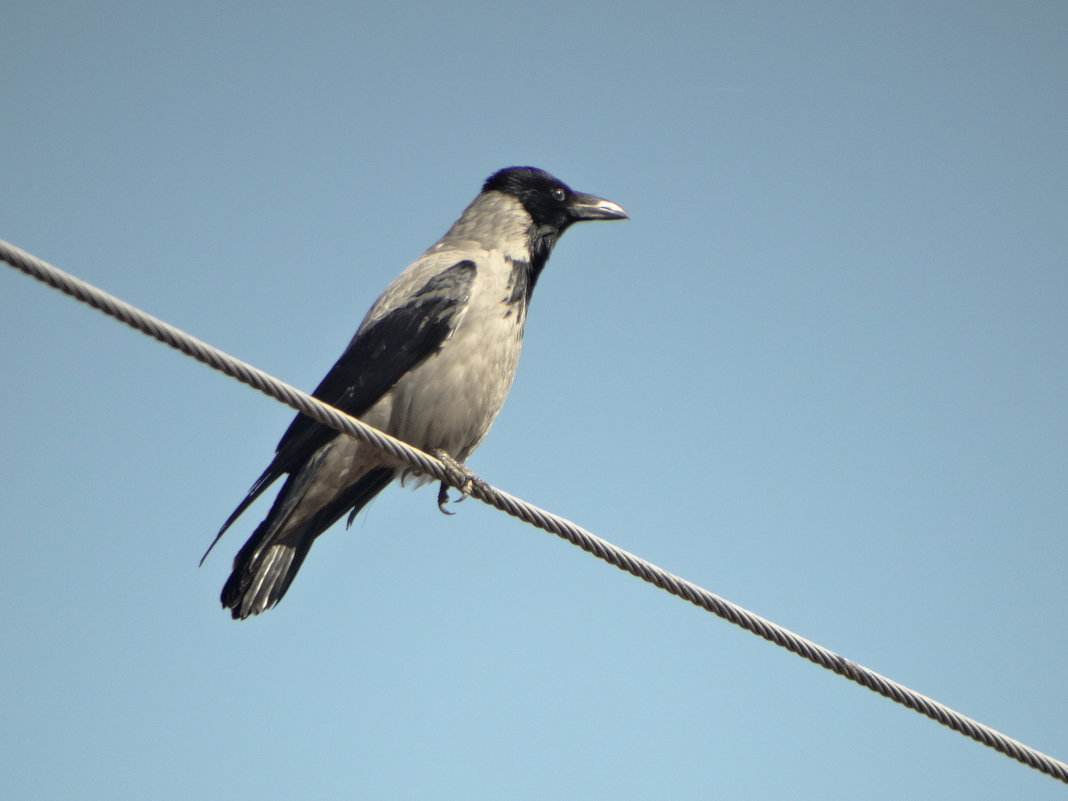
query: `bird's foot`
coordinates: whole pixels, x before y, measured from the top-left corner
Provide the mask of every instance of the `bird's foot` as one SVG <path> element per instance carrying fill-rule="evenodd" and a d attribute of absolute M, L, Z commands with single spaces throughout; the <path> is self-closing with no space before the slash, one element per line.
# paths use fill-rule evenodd
<path fill-rule="evenodd" d="M 455 502 L 462 502 L 476 487 L 486 488 L 486 483 L 467 467 L 442 449 L 435 449 L 430 453 L 440 460 L 446 467 L 448 480 L 440 483 L 437 501 L 439 509 L 442 513 L 450 515 L 455 514 L 446 509 L 445 505 L 450 502 L 448 492 L 449 486 L 456 486 L 462 495 Z"/>

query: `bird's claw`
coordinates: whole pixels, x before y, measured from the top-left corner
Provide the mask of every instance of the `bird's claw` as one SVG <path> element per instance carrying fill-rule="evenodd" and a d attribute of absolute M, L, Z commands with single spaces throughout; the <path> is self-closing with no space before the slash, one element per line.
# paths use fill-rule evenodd
<path fill-rule="evenodd" d="M 440 484 L 438 493 L 437 502 L 439 511 L 447 515 L 453 515 L 455 513 L 445 508 L 445 506 L 450 500 L 448 493 L 449 485 L 443 481 Z"/>
<path fill-rule="evenodd" d="M 470 495 L 476 486 L 483 488 L 487 486 L 485 482 L 479 478 L 468 468 L 457 460 L 444 450 L 438 449 L 430 452 L 445 465 L 447 472 L 447 480 L 440 483 L 437 500 L 439 509 L 442 513 L 450 515 L 455 513 L 446 509 L 445 505 L 450 502 L 448 490 L 451 485 L 458 488 L 461 494 L 456 503 L 461 502 Z"/>

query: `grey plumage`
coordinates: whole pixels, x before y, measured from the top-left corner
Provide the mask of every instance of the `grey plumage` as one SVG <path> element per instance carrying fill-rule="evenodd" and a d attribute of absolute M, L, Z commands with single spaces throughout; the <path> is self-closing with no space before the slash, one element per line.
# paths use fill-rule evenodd
<path fill-rule="evenodd" d="M 543 170 L 515 166 L 495 173 L 449 231 L 391 283 L 371 308 L 344 353 L 316 389 L 313 395 L 423 450 L 444 452 L 462 464 L 484 438 L 511 386 L 519 356 L 528 304 L 534 287 L 559 236 L 575 221 L 625 219 L 625 210 L 610 201 L 576 192 Z M 272 607 L 284 596 L 316 537 L 348 513 L 350 519 L 405 469 L 363 443 L 299 414 L 280 440 L 275 457 L 222 527 L 208 551 L 237 518 L 278 478 L 287 476 L 269 512 L 237 554 L 220 600 L 238 620 Z"/>

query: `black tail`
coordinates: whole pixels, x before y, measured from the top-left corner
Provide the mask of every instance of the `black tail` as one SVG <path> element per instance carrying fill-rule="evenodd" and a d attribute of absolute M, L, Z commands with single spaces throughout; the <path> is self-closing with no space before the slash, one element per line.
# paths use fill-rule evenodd
<path fill-rule="evenodd" d="M 224 608 L 230 609 L 233 619 L 244 619 L 273 607 L 282 599 L 300 568 L 315 539 L 351 510 L 354 515 L 392 481 L 396 474 L 393 468 L 379 467 L 369 471 L 316 514 L 295 527 L 287 528 L 284 521 L 288 516 L 287 490 L 291 487 L 292 477 L 283 486 L 270 511 L 235 557 L 232 571 L 222 590 L 221 601 Z"/>

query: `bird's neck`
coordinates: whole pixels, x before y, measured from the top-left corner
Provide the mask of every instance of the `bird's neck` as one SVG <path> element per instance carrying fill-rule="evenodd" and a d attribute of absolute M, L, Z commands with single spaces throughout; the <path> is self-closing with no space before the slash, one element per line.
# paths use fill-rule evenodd
<path fill-rule="evenodd" d="M 511 285 L 517 289 L 521 286 L 527 302 L 561 232 L 555 229 L 541 229 L 534 225 L 530 215 L 517 199 L 499 192 L 481 194 L 465 210 L 446 235 L 445 240 L 456 239 L 476 242 L 485 249 L 498 251 L 517 273 Z"/>
<path fill-rule="evenodd" d="M 545 231 L 539 231 L 532 225 L 528 232 L 527 291 L 527 301 L 529 301 L 535 285 L 551 254 L 553 248 L 559 236 L 559 230 Z"/>

